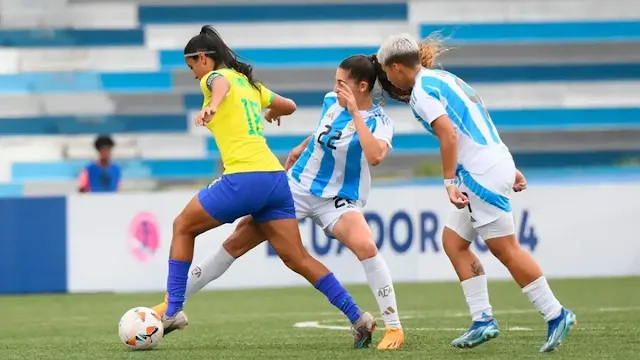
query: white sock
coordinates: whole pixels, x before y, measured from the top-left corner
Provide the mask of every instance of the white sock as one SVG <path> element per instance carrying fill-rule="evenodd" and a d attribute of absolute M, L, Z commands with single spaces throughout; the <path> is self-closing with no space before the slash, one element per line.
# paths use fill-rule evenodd
<path fill-rule="evenodd" d="M 526 295 L 537 311 L 543 315 L 545 321 L 547 322 L 554 319 L 560 315 L 563 308 L 559 301 L 555 297 L 548 284 L 546 278 L 542 276 L 526 286 L 522 290 L 525 295 Z"/>
<path fill-rule="evenodd" d="M 486 275 L 479 275 L 461 282 L 462 289 L 471 315 L 472 321 L 482 321 L 493 317 L 492 310 L 489 300 L 487 281 Z"/>
<path fill-rule="evenodd" d="M 386 263 L 379 253 L 373 257 L 362 261 L 363 266 L 367 280 L 379 306 L 386 328 L 401 328 L 401 325 L 397 307 L 395 294 L 390 273 Z"/>
<path fill-rule="evenodd" d="M 185 297 L 189 297 L 199 291 L 209 283 L 218 278 L 230 267 L 235 260 L 222 246 L 218 252 L 209 256 L 197 266 L 191 270 L 188 278 L 186 294 Z"/>

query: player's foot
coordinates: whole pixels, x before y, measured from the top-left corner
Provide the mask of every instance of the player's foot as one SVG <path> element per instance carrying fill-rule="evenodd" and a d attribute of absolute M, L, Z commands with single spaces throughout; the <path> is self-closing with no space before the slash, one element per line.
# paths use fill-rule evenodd
<path fill-rule="evenodd" d="M 158 315 L 161 317 L 163 317 L 167 309 L 168 305 L 167 295 L 165 295 L 165 298 L 163 302 L 159 304 L 152 307 L 152 308 L 156 313 Z"/>
<path fill-rule="evenodd" d="M 556 318 L 548 322 L 548 330 L 547 339 L 544 345 L 540 348 L 539 352 L 550 352 L 556 349 L 568 335 L 571 328 L 576 322 L 576 317 L 574 313 L 569 310 L 563 308 L 561 314 Z"/>
<path fill-rule="evenodd" d="M 364 348 L 369 347 L 372 340 L 372 334 L 377 326 L 376 321 L 372 315 L 368 312 L 364 312 L 356 322 L 352 324 L 352 330 L 354 341 L 354 347 L 359 348 Z"/>
<path fill-rule="evenodd" d="M 489 320 L 481 321 L 475 321 L 469 329 L 460 337 L 452 341 L 451 346 L 458 348 L 472 348 L 487 342 L 494 338 L 498 337 L 500 333 L 497 322 L 494 318 Z"/>
<path fill-rule="evenodd" d="M 404 333 L 401 328 L 387 328 L 385 334 L 385 335 L 376 348 L 379 350 L 387 350 L 398 349 L 404 344 L 405 340 Z"/>
<path fill-rule="evenodd" d="M 175 330 L 181 330 L 185 328 L 188 324 L 188 319 L 184 311 L 179 311 L 172 317 L 168 317 L 165 315 L 162 316 L 162 321 L 164 329 L 164 336 Z"/>

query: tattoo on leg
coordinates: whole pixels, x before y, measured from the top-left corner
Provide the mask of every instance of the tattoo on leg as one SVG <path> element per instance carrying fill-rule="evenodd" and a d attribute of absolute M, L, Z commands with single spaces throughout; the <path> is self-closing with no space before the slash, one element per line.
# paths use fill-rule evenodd
<path fill-rule="evenodd" d="M 484 275 L 485 273 L 484 269 L 482 265 L 479 261 L 473 261 L 471 265 L 472 271 L 475 277 L 476 276 Z"/>

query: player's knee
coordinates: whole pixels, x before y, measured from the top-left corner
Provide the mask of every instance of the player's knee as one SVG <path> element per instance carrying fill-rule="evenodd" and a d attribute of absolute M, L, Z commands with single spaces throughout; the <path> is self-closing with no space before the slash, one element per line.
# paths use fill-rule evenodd
<path fill-rule="evenodd" d="M 350 249 L 356 256 L 360 261 L 368 259 L 373 257 L 379 252 L 376 245 L 371 238 L 367 237 L 360 237 L 351 240 L 348 245 Z"/>
<path fill-rule="evenodd" d="M 246 252 L 245 247 L 243 243 L 239 241 L 238 237 L 234 232 L 228 239 L 223 242 L 223 247 L 228 254 L 235 258 L 239 258 Z"/>
<path fill-rule="evenodd" d="M 224 249 L 232 256 L 235 258 L 239 258 L 256 246 L 260 243 L 257 241 L 250 241 L 251 239 L 245 239 L 240 231 L 236 230 L 224 242 L 223 245 Z"/>
<path fill-rule="evenodd" d="M 303 274 L 305 271 L 305 269 L 309 267 L 309 261 L 313 261 L 313 259 L 309 253 L 305 251 L 303 252 L 285 251 L 287 252 L 281 252 L 278 254 L 281 259 L 285 265 L 291 270 L 299 274 Z"/>
<path fill-rule="evenodd" d="M 190 222 L 187 216 L 184 215 L 184 213 L 180 213 L 174 220 L 173 225 L 173 231 L 174 235 L 178 234 L 185 235 L 194 235 L 190 225 Z"/>
<path fill-rule="evenodd" d="M 461 252 L 468 251 L 470 246 L 470 242 L 464 239 L 451 229 L 446 226 L 443 231 L 443 238 L 442 236 L 443 246 L 444 250 L 448 257 L 455 256 Z"/>
<path fill-rule="evenodd" d="M 511 235 L 502 237 L 490 239 L 486 241 L 486 245 L 494 256 L 504 263 L 507 262 L 517 256 L 518 253 L 522 250 L 516 240 L 514 235 Z"/>
<path fill-rule="evenodd" d="M 304 265 L 303 262 L 304 259 L 296 258 L 297 257 L 290 255 L 292 254 L 281 254 L 280 257 L 284 264 L 291 270 L 299 274 L 303 272 Z"/>
<path fill-rule="evenodd" d="M 249 243 L 245 237 L 249 232 L 252 236 L 254 234 L 248 231 L 252 225 L 252 221 L 251 217 L 243 217 L 239 222 L 234 231 L 223 243 L 223 247 L 229 254 L 235 258 L 239 258 L 247 252 L 253 247 L 253 243 Z"/>

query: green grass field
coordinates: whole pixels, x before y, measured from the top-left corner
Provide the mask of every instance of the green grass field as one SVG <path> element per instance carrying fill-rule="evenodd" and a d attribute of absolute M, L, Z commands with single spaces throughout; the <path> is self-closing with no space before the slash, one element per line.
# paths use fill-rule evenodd
<path fill-rule="evenodd" d="M 449 347 L 449 342 L 461 333 L 459 329 L 469 325 L 467 310 L 458 283 L 418 284 L 400 284 L 395 287 L 408 342 L 400 352 L 378 352 L 375 348 L 359 350 L 351 349 L 351 335 L 342 316 L 328 304 L 323 296 L 310 287 L 291 289 L 207 292 L 196 295 L 185 307 L 192 323 L 185 331 L 171 333 L 157 349 L 144 352 L 127 351 L 120 343 L 117 334 L 117 324 L 121 315 L 132 306 L 151 305 L 162 299 L 162 294 L 143 294 L 117 295 L 113 294 L 1 297 L 0 359 L 279 359 L 365 359 L 373 358 L 434 359 L 539 359 L 545 357 L 556 359 L 632 359 L 640 357 L 640 278 L 576 280 L 553 281 L 551 284 L 560 300 L 577 314 L 578 324 L 567 341 L 553 354 L 537 354 L 546 334 L 546 326 L 513 282 L 494 282 L 489 285 L 494 311 L 503 331 L 501 337 L 483 346 L 470 350 L 460 350 Z M 368 288 L 363 286 L 353 286 L 349 289 L 361 306 L 375 314 L 375 302 Z M 334 325 L 337 329 L 294 327 L 298 322 L 315 322 L 313 326 Z M 375 343 L 382 337 L 382 331 L 377 331 Z"/>

